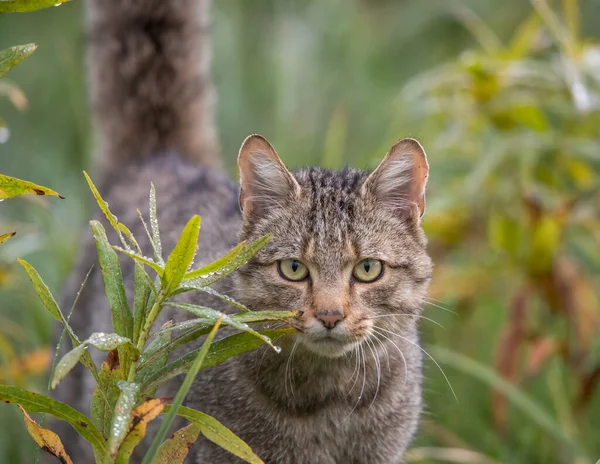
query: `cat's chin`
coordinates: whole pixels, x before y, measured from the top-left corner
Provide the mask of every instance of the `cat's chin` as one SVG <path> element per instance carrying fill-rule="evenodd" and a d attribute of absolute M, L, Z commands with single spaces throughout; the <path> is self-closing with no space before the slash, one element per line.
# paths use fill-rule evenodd
<path fill-rule="evenodd" d="M 338 358 L 343 356 L 355 349 L 356 342 L 352 341 L 343 341 L 330 337 L 317 338 L 313 337 L 300 337 L 300 342 L 310 351 L 325 358 Z"/>

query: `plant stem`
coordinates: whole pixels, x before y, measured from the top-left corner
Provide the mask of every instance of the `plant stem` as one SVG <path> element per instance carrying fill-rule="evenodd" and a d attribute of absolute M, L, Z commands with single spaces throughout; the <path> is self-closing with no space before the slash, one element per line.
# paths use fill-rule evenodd
<path fill-rule="evenodd" d="M 136 347 L 140 353 L 141 353 L 146 343 L 151 328 L 158 316 L 161 310 L 163 302 L 165 301 L 166 297 L 162 290 L 161 290 L 145 320 L 143 328 L 141 329 Z M 139 360 L 131 364 L 127 380 L 129 382 L 133 382 L 135 378 L 135 375 Z"/>

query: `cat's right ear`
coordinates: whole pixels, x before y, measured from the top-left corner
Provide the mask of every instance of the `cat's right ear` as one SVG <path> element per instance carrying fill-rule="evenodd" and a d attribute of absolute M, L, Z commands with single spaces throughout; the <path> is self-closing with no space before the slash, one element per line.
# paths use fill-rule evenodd
<path fill-rule="evenodd" d="M 239 204 L 245 216 L 263 216 L 268 213 L 271 207 L 285 205 L 289 200 L 299 195 L 300 187 L 295 178 L 285 166 L 270 143 L 262 136 L 254 134 L 246 138 L 240 149 L 238 160 L 238 164 L 240 172 L 240 182 L 241 186 Z"/>

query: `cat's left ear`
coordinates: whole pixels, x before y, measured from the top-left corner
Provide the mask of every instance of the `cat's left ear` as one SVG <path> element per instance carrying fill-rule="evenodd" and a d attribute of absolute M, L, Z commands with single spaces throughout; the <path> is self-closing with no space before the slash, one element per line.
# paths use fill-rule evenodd
<path fill-rule="evenodd" d="M 405 138 L 396 143 L 389 151 L 379 165 L 369 176 L 365 181 L 362 188 L 364 194 L 371 193 L 382 204 L 398 213 L 412 211 L 416 208 L 418 212 L 418 217 L 422 217 L 425 207 L 425 188 L 429 169 L 425 152 L 422 146 L 417 140 L 410 138 Z"/>

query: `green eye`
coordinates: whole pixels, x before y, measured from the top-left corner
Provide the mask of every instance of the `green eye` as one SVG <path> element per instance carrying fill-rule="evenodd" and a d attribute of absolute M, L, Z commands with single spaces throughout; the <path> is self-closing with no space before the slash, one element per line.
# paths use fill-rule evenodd
<path fill-rule="evenodd" d="M 372 282 L 380 278 L 383 273 L 383 264 L 381 261 L 373 259 L 364 259 L 355 266 L 353 270 L 353 274 L 354 278 L 361 282 L 366 282 L 364 283 Z"/>
<path fill-rule="evenodd" d="M 309 272 L 307 267 L 301 262 L 295 259 L 286 259 L 278 262 L 278 270 L 281 276 L 287 280 L 294 281 L 299 281 L 303 280 L 308 276 Z"/>

